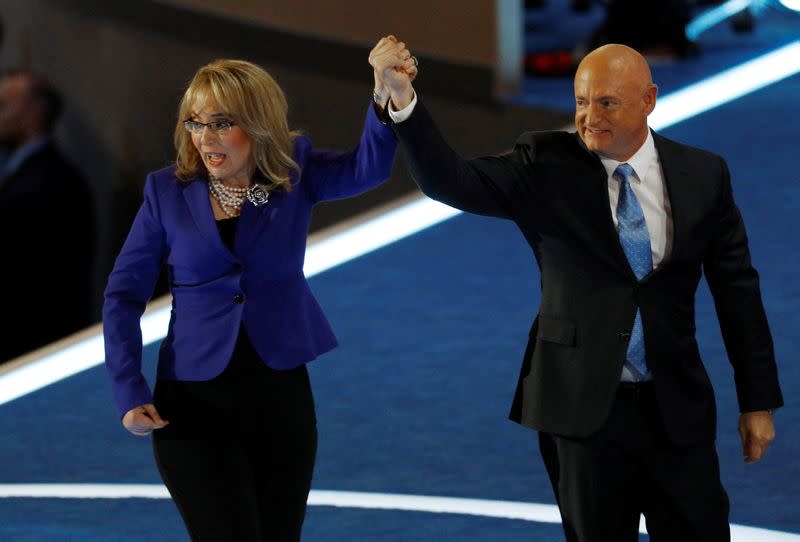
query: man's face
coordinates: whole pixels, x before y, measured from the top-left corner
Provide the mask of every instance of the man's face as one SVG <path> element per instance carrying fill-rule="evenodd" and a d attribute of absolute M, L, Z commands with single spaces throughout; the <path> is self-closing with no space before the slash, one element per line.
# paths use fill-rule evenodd
<path fill-rule="evenodd" d="M 14 150 L 24 142 L 27 128 L 31 121 L 31 117 L 36 113 L 32 110 L 34 105 L 29 92 L 29 84 L 25 78 L 16 76 L 9 76 L 0 80 L 0 145 Z"/>
<path fill-rule="evenodd" d="M 641 146 L 647 138 L 647 116 L 654 108 L 657 89 L 653 84 L 645 84 L 629 76 L 622 70 L 602 69 L 590 65 L 579 68 L 574 83 L 576 111 L 575 116 L 575 124 L 579 135 L 587 147 L 603 156 L 620 161 L 627 161 Z"/>

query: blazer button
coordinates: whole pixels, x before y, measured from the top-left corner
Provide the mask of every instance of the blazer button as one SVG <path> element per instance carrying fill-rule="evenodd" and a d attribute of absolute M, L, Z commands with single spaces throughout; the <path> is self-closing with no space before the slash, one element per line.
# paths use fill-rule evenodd
<path fill-rule="evenodd" d="M 235 294 L 233 298 L 234 302 L 238 304 L 242 304 L 244 301 L 244 296 L 241 294 Z"/>
<path fill-rule="evenodd" d="M 628 331 L 623 331 L 619 333 L 620 338 L 625 341 L 628 341 L 631 337 L 631 333 Z"/>

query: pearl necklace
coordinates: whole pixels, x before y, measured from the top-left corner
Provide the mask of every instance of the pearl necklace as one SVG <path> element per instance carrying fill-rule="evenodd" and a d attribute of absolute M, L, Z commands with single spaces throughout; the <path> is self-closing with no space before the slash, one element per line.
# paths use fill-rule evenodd
<path fill-rule="evenodd" d="M 223 211 L 230 217 L 239 216 L 242 206 L 247 197 L 250 187 L 240 188 L 226 186 L 221 180 L 210 176 L 209 183 L 210 192 L 212 196 L 218 203 Z"/>

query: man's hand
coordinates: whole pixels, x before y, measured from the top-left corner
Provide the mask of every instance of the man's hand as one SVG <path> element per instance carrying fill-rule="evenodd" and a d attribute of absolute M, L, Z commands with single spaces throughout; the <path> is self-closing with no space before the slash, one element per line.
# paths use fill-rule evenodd
<path fill-rule="evenodd" d="M 766 452 L 768 448 L 775 438 L 775 430 L 771 413 L 767 411 L 750 412 L 742 413 L 739 420 L 738 429 L 741 439 L 743 448 L 743 453 L 745 462 L 750 463 L 760 460 Z"/>
<path fill-rule="evenodd" d="M 162 419 L 153 404 L 144 404 L 129 410 L 124 416 L 122 422 L 124 427 L 133 434 L 137 436 L 148 436 L 153 430 L 162 428 L 168 424 L 169 422 Z"/>
<path fill-rule="evenodd" d="M 391 96 L 395 109 L 402 109 L 410 103 L 414 95 L 413 88 L 411 84 L 418 72 L 416 61 L 403 42 L 399 42 L 395 36 L 391 35 L 381 38 L 369 54 L 369 62 L 374 71 L 375 85 L 375 94 L 380 97 L 380 104 L 385 106 Z"/>

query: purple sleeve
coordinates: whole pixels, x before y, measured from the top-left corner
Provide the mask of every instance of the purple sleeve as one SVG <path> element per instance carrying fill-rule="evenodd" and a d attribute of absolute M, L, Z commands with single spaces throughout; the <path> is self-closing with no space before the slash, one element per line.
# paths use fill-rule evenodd
<path fill-rule="evenodd" d="M 155 180 L 151 173 L 145 184 L 144 199 L 108 279 L 104 295 L 103 324 L 106 357 L 105 364 L 111 381 L 113 394 L 121 416 L 134 407 L 152 402 L 152 394 L 141 371 L 142 339 L 140 320 L 148 301 L 153 293 L 166 247 L 164 230 L 160 222 Z"/>
<path fill-rule="evenodd" d="M 397 141 L 390 127 L 381 123 L 377 117 L 371 103 L 370 103 L 361 137 L 358 145 L 353 151 L 345 152 L 311 150 L 302 173 L 302 181 L 310 192 L 313 202 L 319 201 L 344 198 L 357 195 L 377 186 L 389 178 L 396 153 Z"/>

